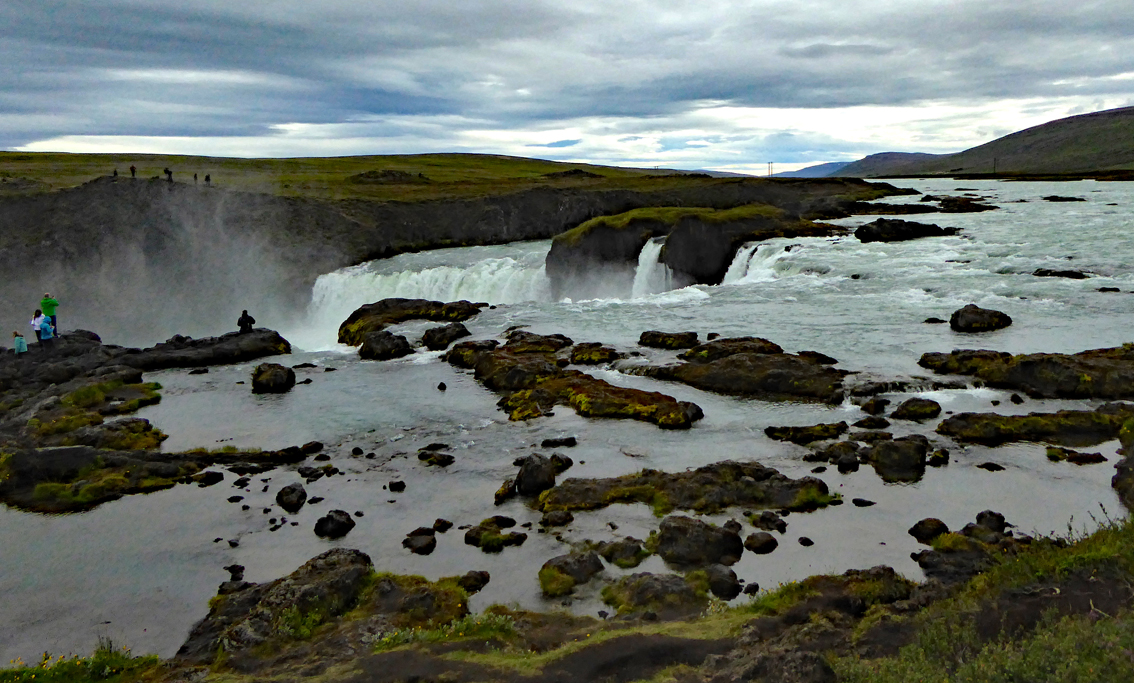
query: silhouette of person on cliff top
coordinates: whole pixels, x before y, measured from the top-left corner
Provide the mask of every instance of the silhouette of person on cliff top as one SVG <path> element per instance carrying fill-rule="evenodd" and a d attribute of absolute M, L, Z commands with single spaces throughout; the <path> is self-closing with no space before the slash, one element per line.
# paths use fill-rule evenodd
<path fill-rule="evenodd" d="M 241 316 L 238 320 L 239 333 L 242 334 L 251 333 L 253 330 L 253 326 L 256 322 L 254 318 L 248 314 L 248 310 L 243 310 Z"/>

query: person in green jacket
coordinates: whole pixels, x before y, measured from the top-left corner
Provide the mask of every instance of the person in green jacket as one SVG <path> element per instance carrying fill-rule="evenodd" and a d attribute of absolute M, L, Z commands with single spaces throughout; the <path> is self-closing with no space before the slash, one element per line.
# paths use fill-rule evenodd
<path fill-rule="evenodd" d="M 48 293 L 45 293 L 43 298 L 40 303 L 40 308 L 46 317 L 50 318 L 52 327 L 56 332 L 58 329 L 56 310 L 60 303 Z"/>

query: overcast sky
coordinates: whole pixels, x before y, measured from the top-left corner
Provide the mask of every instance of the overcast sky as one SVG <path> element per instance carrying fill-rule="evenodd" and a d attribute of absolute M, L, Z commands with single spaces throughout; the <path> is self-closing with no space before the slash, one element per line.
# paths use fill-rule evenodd
<path fill-rule="evenodd" d="M 443 0 L 368 1 L 112 0 L 88 1 L 4 0 L 0 13 L 0 148 L 39 151 L 159 152 L 237 156 L 300 156 L 447 151 L 486 152 L 611 164 L 764 172 L 768 160 L 785 170 L 825 161 L 851 160 L 878 151 L 956 152 L 1015 130 L 1076 113 L 1134 105 L 1134 1 L 1004 0 L 737 1 Z"/>

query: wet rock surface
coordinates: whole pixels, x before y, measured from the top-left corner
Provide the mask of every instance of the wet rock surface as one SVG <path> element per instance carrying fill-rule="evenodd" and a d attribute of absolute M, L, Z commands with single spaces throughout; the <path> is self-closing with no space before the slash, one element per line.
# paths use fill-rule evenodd
<path fill-rule="evenodd" d="M 478 314 L 487 304 L 460 301 L 448 303 L 419 299 L 389 298 L 357 308 L 339 327 L 338 336 L 339 343 L 355 346 L 362 345 L 368 334 L 381 331 L 394 324 L 411 320 L 427 320 L 439 322 L 461 322 Z"/>
<path fill-rule="evenodd" d="M 363 337 L 359 349 L 359 357 L 368 360 L 389 360 L 410 355 L 415 352 L 406 337 L 382 330 L 366 333 Z"/>
<path fill-rule="evenodd" d="M 275 499 L 277 504 L 286 512 L 293 514 L 299 511 L 303 506 L 307 499 L 307 492 L 301 484 L 296 483 L 285 486 L 278 491 Z"/>
<path fill-rule="evenodd" d="M 874 467 L 877 474 L 886 482 L 916 482 L 924 475 L 929 445 L 927 438 L 921 435 L 911 435 L 903 438 L 877 441 L 862 457 Z"/>
<path fill-rule="evenodd" d="M 735 352 L 709 361 L 687 362 L 676 365 L 658 366 L 630 366 L 619 369 L 629 374 L 639 375 L 661 380 L 678 381 L 703 390 L 721 394 L 745 396 L 767 400 L 800 400 L 833 403 L 840 402 L 844 396 L 843 379 L 848 373 L 817 361 L 811 357 L 781 353 Z M 714 355 L 728 351 L 728 346 L 717 346 Z"/>
<path fill-rule="evenodd" d="M 597 554 L 592 551 L 585 551 L 566 554 L 552 558 L 543 564 L 539 572 L 539 578 L 542 592 L 545 597 L 560 597 L 572 593 L 577 585 L 587 583 L 593 577 L 603 570 L 603 565 Z"/>
<path fill-rule="evenodd" d="M 849 427 L 845 422 L 841 422 L 801 427 L 767 427 L 764 431 L 769 438 L 804 445 L 817 441 L 834 439 L 845 433 Z"/>
<path fill-rule="evenodd" d="M 673 574 L 658 574 L 643 572 L 624 577 L 609 585 L 603 591 L 603 600 L 617 610 L 619 614 L 652 613 L 660 619 L 672 619 L 699 613 L 708 603 L 707 597 L 699 594 L 683 577 Z"/>
<path fill-rule="evenodd" d="M 1007 416 L 994 413 L 961 413 L 945 418 L 937 428 L 938 433 L 952 438 L 957 441 L 995 446 L 1007 443 L 1025 441 L 1052 443 L 1072 447 L 1078 447 L 1095 445 L 1118 437 L 1124 423 L 1134 417 L 1134 404 L 1122 403 L 1107 403 L 1094 410 L 1065 410 L 1052 413 L 1035 413 Z"/>
<path fill-rule="evenodd" d="M 667 332 L 652 330 L 641 333 L 638 343 L 641 346 L 670 350 L 689 349 L 698 346 L 698 334 L 694 332 Z"/>
<path fill-rule="evenodd" d="M 928 237 L 949 236 L 958 234 L 960 230 L 956 228 L 942 228 L 934 224 L 929 224 L 893 219 L 880 218 L 855 230 L 854 235 L 858 240 L 865 243 L 876 242 L 896 242 Z"/>
<path fill-rule="evenodd" d="M 431 328 L 424 333 L 422 339 L 422 345 L 428 349 L 434 351 L 444 350 L 456 340 L 469 336 L 471 334 L 467 328 L 461 322 L 455 322 L 443 326 Z"/>
<path fill-rule="evenodd" d="M 738 534 L 734 531 L 709 525 L 697 519 L 681 516 L 669 516 L 661 522 L 657 545 L 657 554 L 668 563 L 678 566 L 702 566 L 712 564 L 732 565 L 738 561 L 743 552 L 744 547 Z"/>
<path fill-rule="evenodd" d="M 285 393 L 295 386 L 296 376 L 292 369 L 279 364 L 261 364 L 255 368 L 252 374 L 252 393 Z"/>
<path fill-rule="evenodd" d="M 958 332 L 972 333 L 993 331 L 1005 328 L 1012 324 L 1012 318 L 1004 313 L 996 310 L 980 308 L 974 304 L 969 304 L 951 314 L 949 322 L 951 329 Z"/>
<path fill-rule="evenodd" d="M 559 368 L 552 354 L 571 345 L 572 341 L 561 335 L 542 336 L 519 331 L 511 334 L 508 343 L 502 346 L 495 342 L 461 342 L 454 345 L 445 357 L 453 366 L 473 369 L 475 378 L 488 388 L 504 395 L 498 405 L 507 412 L 511 420 L 526 420 L 549 414 L 555 405 L 567 405 L 584 417 L 602 417 L 632 419 L 650 422 L 664 429 L 686 429 L 704 416 L 701 409 L 693 403 L 678 401 L 664 394 L 619 387 L 581 372 Z"/>
<path fill-rule="evenodd" d="M 893 419 L 920 421 L 934 418 L 941 414 L 941 407 L 939 403 L 930 399 L 914 397 L 902 402 L 889 416 Z"/>
<path fill-rule="evenodd" d="M 619 503 L 647 503 L 663 513 L 678 509 L 710 514 L 734 506 L 759 509 L 768 508 L 782 509 L 800 505 L 809 506 L 811 500 L 823 505 L 829 493 L 826 483 L 812 477 L 792 479 L 758 463 L 724 461 L 685 472 L 669 473 L 647 469 L 635 474 L 612 478 L 594 479 L 569 478 L 540 496 L 539 507 L 544 512 L 559 510 L 593 510 Z"/>
<path fill-rule="evenodd" d="M 988 350 L 956 350 L 950 353 L 925 353 L 918 364 L 939 374 L 973 375 L 992 387 L 1021 391 L 1034 398 L 1115 399 L 1134 399 L 1134 343 L 1118 347 L 1089 350 L 1074 354 L 1037 353 L 1016 355 Z"/>
<path fill-rule="evenodd" d="M 342 510 L 332 510 L 326 515 L 317 520 L 314 530 L 316 535 L 322 538 L 336 539 L 344 536 L 350 532 L 356 525 L 350 514 Z"/>

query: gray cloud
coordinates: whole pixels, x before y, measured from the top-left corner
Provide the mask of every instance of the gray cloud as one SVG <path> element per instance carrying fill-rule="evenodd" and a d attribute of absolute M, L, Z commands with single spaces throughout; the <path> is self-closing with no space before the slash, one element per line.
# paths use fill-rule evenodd
<path fill-rule="evenodd" d="M 563 153 L 587 154 L 591 133 L 617 130 L 630 146 L 654 138 L 659 153 L 683 149 L 691 139 L 705 139 L 724 156 L 701 158 L 713 164 L 741 154 L 840 155 L 883 144 L 841 135 L 838 115 L 823 130 L 800 133 L 780 125 L 779 133 L 811 140 L 799 150 L 764 130 L 692 132 L 682 127 L 688 116 L 711 106 L 815 110 L 872 107 L 916 108 L 944 103 L 986 111 L 1007 100 L 1034 101 L 1041 112 L 1133 100 L 1134 46 L 1134 5 L 1116 1 L 991 4 L 972 0 L 924 2 L 632 2 L 518 0 L 389 2 L 273 2 L 106 0 L 99 2 L 18 0 L 0 5 L 0 140 L 8 149 L 64 136 L 221 137 L 271 138 L 285 125 L 360 124 L 370 141 L 363 151 L 416 151 L 413 140 L 498 151 L 466 138 L 475 131 L 517 132 L 512 148 L 541 146 L 553 153 L 557 141 L 584 140 Z M 989 134 L 1018 127 L 998 120 L 979 126 Z M 569 129 L 588 125 L 586 139 Z M 625 147 L 626 161 L 640 153 Z"/>

